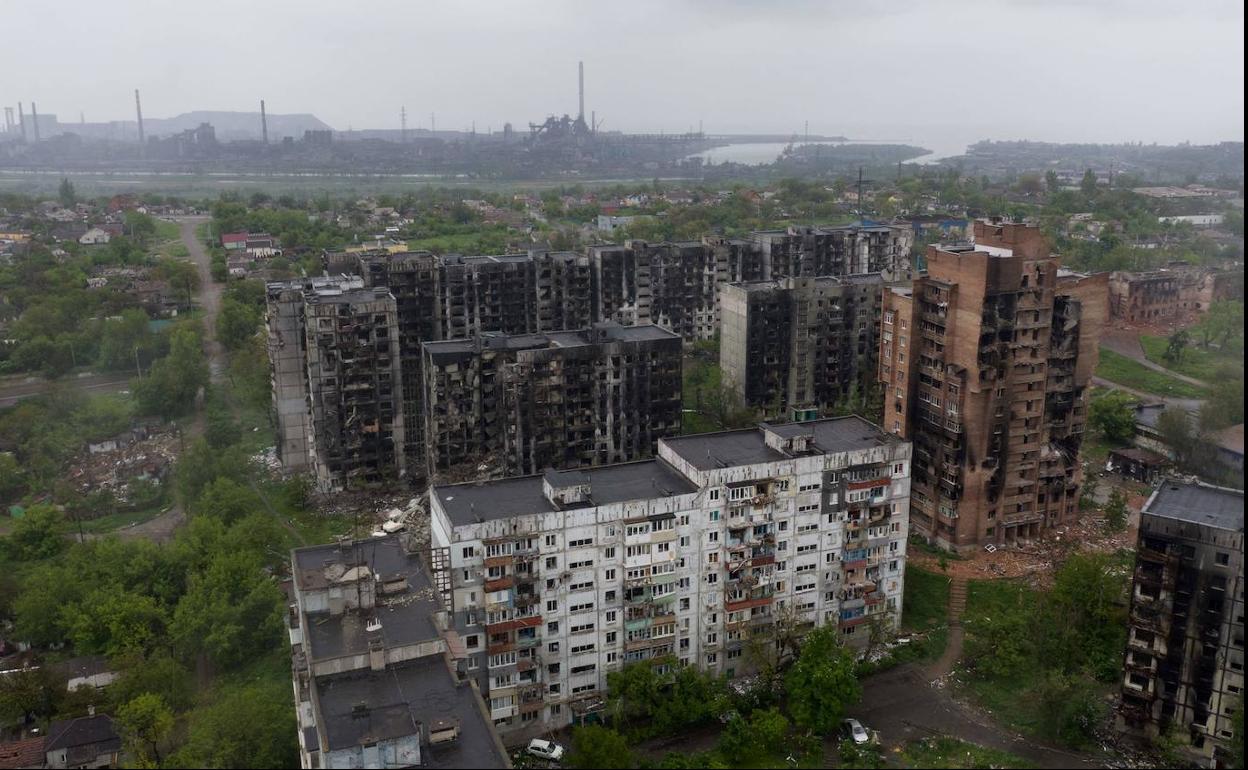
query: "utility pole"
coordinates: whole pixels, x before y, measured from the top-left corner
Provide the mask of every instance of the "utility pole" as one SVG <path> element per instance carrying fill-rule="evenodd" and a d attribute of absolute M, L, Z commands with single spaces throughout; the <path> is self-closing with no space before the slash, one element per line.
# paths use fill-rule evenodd
<path fill-rule="evenodd" d="M 142 379 L 142 374 L 140 365 L 139 354 L 139 347 L 136 345 L 134 348 L 134 352 L 136 368 L 136 375 L 138 379 Z"/>

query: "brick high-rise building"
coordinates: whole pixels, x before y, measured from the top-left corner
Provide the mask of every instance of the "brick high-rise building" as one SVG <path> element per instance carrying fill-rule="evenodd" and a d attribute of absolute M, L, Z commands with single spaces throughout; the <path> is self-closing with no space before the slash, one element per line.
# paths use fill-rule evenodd
<path fill-rule="evenodd" d="M 423 350 L 424 394 L 424 429 L 428 438 L 427 469 L 430 478 L 454 471 L 473 473 L 479 464 L 508 475 L 537 473 L 549 468 L 571 468 L 637 460 L 653 455 L 657 439 L 680 434 L 682 342 L 678 335 L 654 325 L 625 326 L 603 322 L 585 330 L 521 335 L 480 334 L 468 339 L 426 343 Z"/>
<path fill-rule="evenodd" d="M 879 376 L 885 391 L 884 429 L 912 440 L 915 449 L 912 527 L 942 546 L 961 550 L 1034 538 L 1076 517 L 1082 476 L 1079 455 L 1087 414 L 1089 386 L 1107 313 L 1106 275 L 1086 276 L 1062 271 L 1038 228 L 1026 224 L 975 222 L 975 246 L 928 248 L 928 273 L 914 280 L 912 288 L 887 290 L 884 295 Z"/>

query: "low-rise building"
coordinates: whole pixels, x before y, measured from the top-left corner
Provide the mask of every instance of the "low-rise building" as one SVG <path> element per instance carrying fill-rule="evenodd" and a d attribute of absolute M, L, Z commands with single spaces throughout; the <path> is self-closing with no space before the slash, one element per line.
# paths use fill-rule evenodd
<path fill-rule="evenodd" d="M 1124 727 L 1152 737 L 1174 728 L 1207 767 L 1231 767 L 1226 751 L 1234 732 L 1244 727 L 1232 719 L 1235 706 L 1242 702 L 1244 682 L 1244 492 L 1166 479 L 1158 486 L 1141 511 L 1119 713 Z"/>
<path fill-rule="evenodd" d="M 859 648 L 897 628 L 903 588 L 910 484 L 910 445 L 856 416 L 661 439 L 656 459 L 501 480 L 432 487 L 429 495 L 433 557 L 444 565 L 450 599 L 448 624 L 465 643 L 467 673 L 478 682 L 497 728 L 512 735 L 544 732 L 601 708 L 608 673 L 634 662 L 690 664 L 735 678 L 753 673 L 760 662 L 745 653 L 752 643 L 778 655 L 776 641 L 822 624 L 835 624 L 846 642 Z"/>

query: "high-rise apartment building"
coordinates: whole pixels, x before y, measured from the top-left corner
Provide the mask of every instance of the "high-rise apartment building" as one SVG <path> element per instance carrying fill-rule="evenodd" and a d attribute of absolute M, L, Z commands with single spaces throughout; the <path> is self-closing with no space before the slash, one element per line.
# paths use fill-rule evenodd
<path fill-rule="evenodd" d="M 745 404 L 771 409 L 802 420 L 845 401 L 853 394 L 860 396 L 876 386 L 881 293 L 884 285 L 879 273 L 839 277 L 789 278 L 780 280 L 725 284 L 721 289 L 720 363 L 723 385 L 737 393 Z"/>
<path fill-rule="evenodd" d="M 451 598 L 449 626 L 464 643 L 466 672 L 478 681 L 496 726 L 504 732 L 546 730 L 601 707 L 608 673 L 632 662 L 668 659 L 734 677 L 749 674 L 759 662 L 747 652 L 751 639 L 768 641 L 755 648 L 774 650 L 777 637 L 835 623 L 847 643 L 863 647 L 876 629 L 896 629 L 903 590 L 910 477 L 910 444 L 855 416 L 659 440 L 658 456 L 651 460 L 476 483 L 433 486 L 430 497 L 433 558 L 445 566 Z"/>
<path fill-rule="evenodd" d="M 425 343 L 423 353 L 424 396 L 423 429 L 428 441 L 428 477 L 442 477 L 449 472 L 474 472 L 484 463 L 486 470 L 512 475 L 536 473 L 547 468 L 568 468 L 630 461 L 652 456 L 658 439 L 679 434 L 681 425 L 681 337 L 654 325 L 623 326 L 602 322 L 586 330 L 517 335 L 479 334 L 467 339 Z"/>
<path fill-rule="evenodd" d="M 912 277 L 910 251 L 914 236 L 910 230 L 883 225 L 855 225 L 835 227 L 793 225 L 784 230 L 751 232 L 750 238 L 759 255 L 756 261 L 762 274 L 757 276 L 742 276 L 733 280 L 770 280 L 801 276 L 811 277 L 877 273 L 887 282 L 907 280 Z"/>
<path fill-rule="evenodd" d="M 1194 483 L 1163 480 L 1141 511 L 1119 714 L 1123 726 L 1151 737 L 1172 729 L 1189 742 L 1191 749 L 1206 767 L 1234 767 L 1227 751 L 1234 732 L 1243 730 L 1243 722 L 1234 720 L 1235 706 L 1242 704 L 1244 683 L 1244 498 L 1242 490 L 1225 489 Z"/>
<path fill-rule="evenodd" d="M 975 222 L 975 246 L 928 248 L 926 274 L 914 280 L 912 287 L 884 292 L 879 377 L 885 390 L 884 429 L 914 442 L 913 528 L 941 546 L 960 550 L 1026 540 L 1076 517 L 1082 476 L 1079 454 L 1087 413 L 1090 385 L 1106 316 L 1106 275 L 1085 276 L 1062 271 L 1037 227 L 1011 223 Z"/>
<path fill-rule="evenodd" d="M 349 490 L 395 482 L 404 476 L 406 467 L 398 321 L 395 300 L 386 288 L 305 293 L 304 304 L 309 423 L 308 460 L 321 491 Z"/>

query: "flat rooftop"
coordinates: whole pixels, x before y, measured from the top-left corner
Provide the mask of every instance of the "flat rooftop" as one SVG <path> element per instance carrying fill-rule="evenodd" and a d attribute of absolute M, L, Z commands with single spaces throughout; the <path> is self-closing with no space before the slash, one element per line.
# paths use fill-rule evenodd
<path fill-rule="evenodd" d="M 491 481 L 432 487 L 431 494 L 436 496 L 454 526 L 460 526 L 530 514 L 554 512 L 561 510 L 544 495 L 543 474 Z M 577 507 L 586 507 L 692 493 L 698 488 L 668 464 L 659 459 L 567 471 L 569 483 L 588 483 L 591 489 L 589 502 Z"/>
<path fill-rule="evenodd" d="M 320 707 L 321 722 L 330 751 L 414 734 L 439 719 L 458 722 L 460 732 L 456 741 L 435 745 L 421 745 L 422 767 L 452 768 L 505 768 L 506 763 L 473 690 L 468 684 L 457 685 L 441 654 L 416 659 L 378 672 L 367 670 L 317 678 L 315 684 Z"/>
<path fill-rule="evenodd" d="M 1242 491 L 1167 479 L 1158 488 L 1150 498 L 1143 509 L 1144 514 L 1194 523 L 1202 525 L 1242 533 L 1244 526 L 1244 496 Z"/>
<path fill-rule="evenodd" d="M 300 591 L 323 590 L 350 579 L 353 568 L 368 567 L 382 582 L 406 577 L 407 585 L 404 591 L 383 596 L 378 592 L 377 603 L 372 614 L 382 625 L 382 636 L 386 647 L 402 646 L 439 638 L 439 632 L 434 623 L 434 613 L 444 609 L 424 565 L 416 555 L 406 553 L 396 534 L 385 537 L 360 540 L 342 545 L 330 544 L 297 549 L 293 552 L 294 580 Z M 304 631 L 309 659 L 313 661 L 367 652 L 366 618 L 359 611 L 350 611 L 333 616 L 327 612 L 306 614 Z"/>
<path fill-rule="evenodd" d="M 832 454 L 869 448 L 899 442 L 865 419 L 855 416 L 844 417 L 778 425 L 766 425 L 754 428 L 663 439 L 662 443 L 699 470 L 709 470 L 738 465 L 748 465 L 782 461 L 791 457 L 768 446 L 765 441 L 764 427 L 782 436 L 811 435 L 811 451 L 805 454 Z"/>

